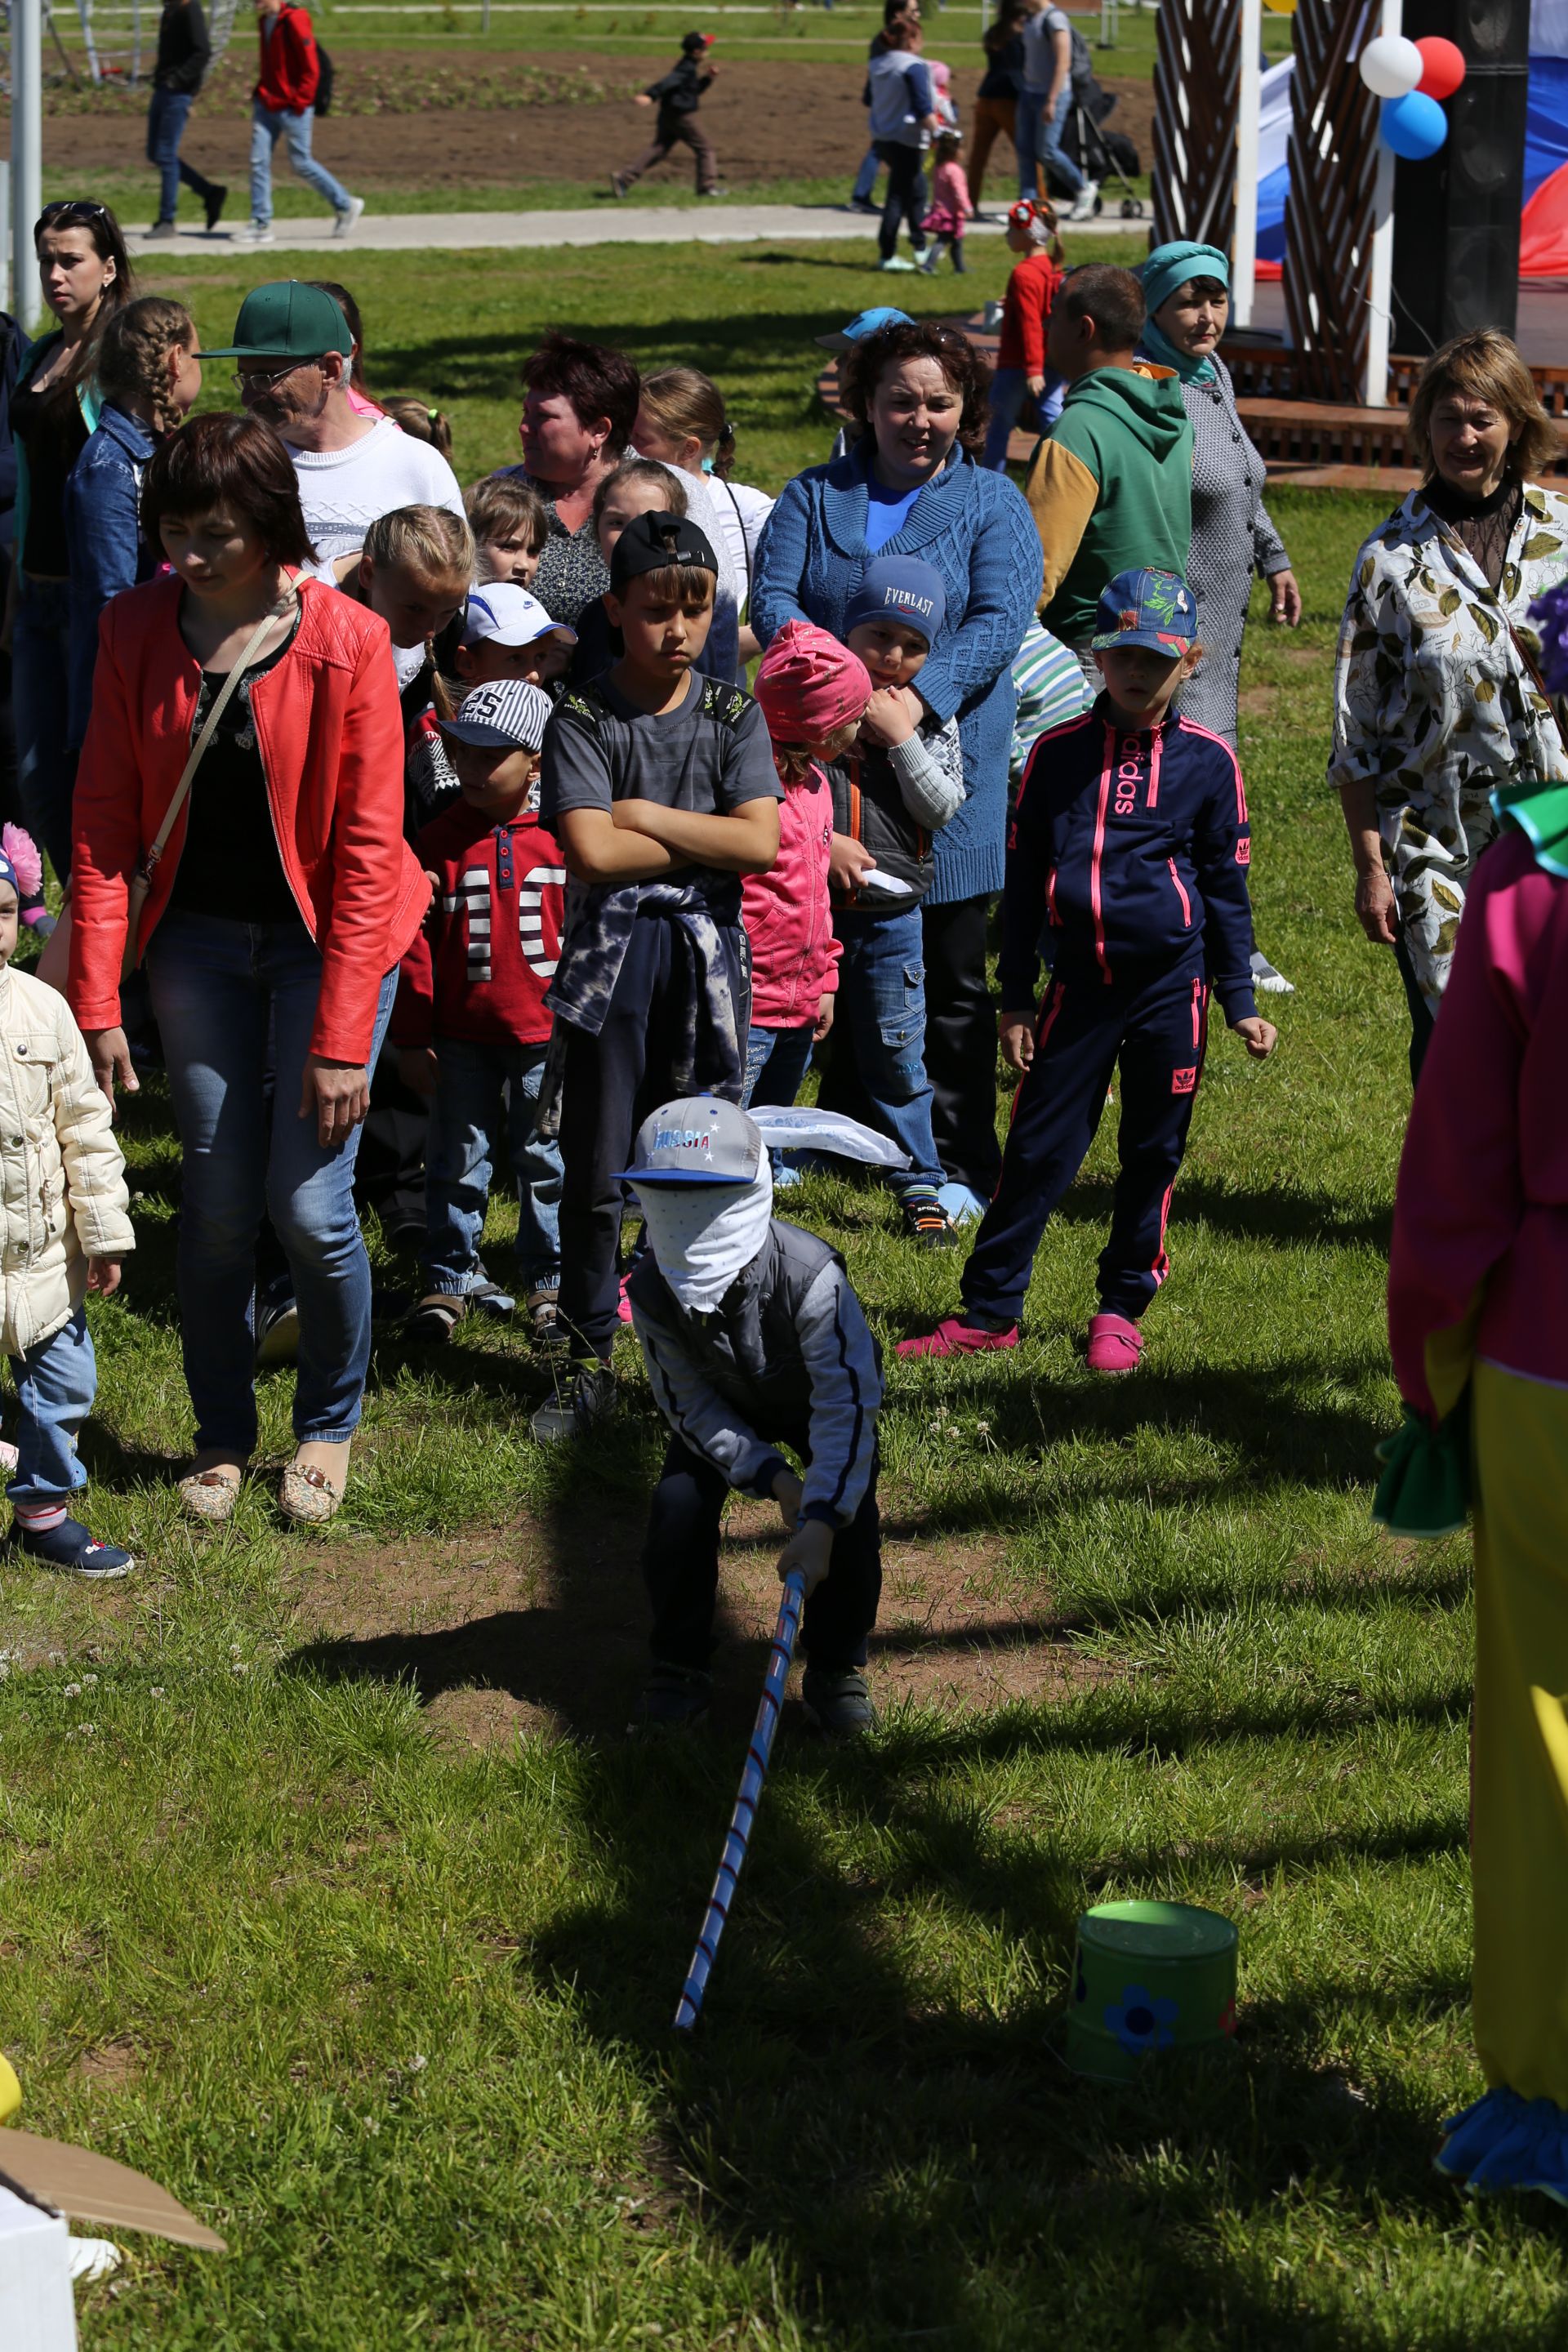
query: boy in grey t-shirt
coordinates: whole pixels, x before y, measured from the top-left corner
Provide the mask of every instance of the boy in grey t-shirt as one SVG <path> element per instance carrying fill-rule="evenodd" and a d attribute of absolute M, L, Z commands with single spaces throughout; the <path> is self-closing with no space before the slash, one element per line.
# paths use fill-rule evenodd
<path fill-rule="evenodd" d="M 779 786 L 763 714 L 742 690 L 696 669 L 708 637 L 718 565 L 709 541 L 690 520 L 658 511 L 635 519 L 616 544 L 605 607 L 624 648 L 608 673 L 563 697 L 546 731 L 542 767 L 540 820 L 558 839 L 570 877 L 560 962 L 546 1001 L 554 1015 L 561 1084 L 560 1136 L 564 1171 L 559 1318 L 574 1351 L 569 1385 L 533 1416 L 534 1434 L 553 1439 L 584 1432 L 615 1409 L 610 1361 L 618 1322 L 619 1181 L 640 1118 L 659 1101 L 706 1091 L 740 1102 L 750 1008 L 749 955 L 741 917 L 741 876 L 768 870 L 777 854 Z"/>

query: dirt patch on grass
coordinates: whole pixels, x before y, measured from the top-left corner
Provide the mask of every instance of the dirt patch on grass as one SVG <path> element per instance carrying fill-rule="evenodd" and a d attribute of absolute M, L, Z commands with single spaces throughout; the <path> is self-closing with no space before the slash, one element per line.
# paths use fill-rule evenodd
<path fill-rule="evenodd" d="M 322 1675 L 410 1682 L 439 1734 L 458 1748 L 489 1748 L 528 1734 L 616 1736 L 647 1665 L 647 1611 L 639 1571 L 641 1520 L 575 1506 L 551 1527 L 531 1520 L 447 1541 L 378 1545 L 353 1540 L 313 1549 L 300 1560 L 294 1666 Z M 1104 1675 L 1072 1648 L 1042 1591 L 1018 1598 L 997 1536 L 955 1538 L 923 1531 L 893 1510 L 885 1525 L 883 1600 L 868 1673 L 882 1708 L 906 1701 L 947 1711 L 1055 1698 Z M 779 1597 L 774 1565 L 783 1533 L 773 1508 L 738 1498 L 725 1522 L 715 1676 L 715 1719 L 739 1731 L 752 1714 Z"/>
<path fill-rule="evenodd" d="M 631 103 L 631 91 L 656 79 L 674 58 L 674 44 L 644 60 L 567 53 L 475 59 L 466 86 L 463 61 L 428 63 L 439 79 L 428 110 L 392 113 L 347 111 L 370 89 L 393 95 L 417 90 L 428 54 L 345 50 L 338 56 L 334 112 L 313 131 L 315 155 L 357 193 L 389 185 L 449 187 L 459 202 L 463 189 L 532 181 L 604 184 L 612 167 L 632 162 L 650 141 L 653 117 Z M 725 184 L 739 190 L 778 180 L 844 175 L 847 187 L 867 147 L 863 63 L 730 61 L 702 104 L 702 121 L 718 152 Z M 192 115 L 181 152 L 205 174 L 232 185 L 230 216 L 243 219 L 247 188 L 249 45 L 243 64 L 225 62 L 223 85 L 203 95 Z M 144 158 L 145 100 L 127 97 L 104 103 L 87 122 L 79 113 L 50 116 L 45 125 L 45 164 L 79 169 L 86 153 L 102 173 L 146 172 L 150 199 L 156 184 Z M 1152 89 L 1142 80 L 1109 80 L 1120 101 L 1111 122 L 1132 137 L 1147 169 L 1151 142 Z M 966 128 L 977 84 L 972 26 L 933 38 L 931 50 L 953 63 L 952 88 Z M 694 184 L 691 155 L 680 148 L 644 184 L 676 191 Z M 998 144 L 989 193 L 997 197 L 1013 187 L 1011 150 Z M 598 100 L 584 96 L 589 88 L 626 93 Z M 536 95 L 541 89 L 572 93 L 569 101 Z M 289 182 L 280 149 L 276 184 Z"/>
<path fill-rule="evenodd" d="M 82 2051 L 75 2062 L 73 2071 L 79 2077 L 100 2088 L 113 2092 L 123 2088 L 140 2073 L 142 2053 L 130 2038 L 121 2037 Z"/>

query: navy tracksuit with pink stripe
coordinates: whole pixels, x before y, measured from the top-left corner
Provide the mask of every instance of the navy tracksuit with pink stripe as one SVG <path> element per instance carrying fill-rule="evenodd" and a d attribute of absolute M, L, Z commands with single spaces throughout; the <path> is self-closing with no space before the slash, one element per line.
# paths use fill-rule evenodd
<path fill-rule="evenodd" d="M 1018 1318 L 1043 1229 L 1088 1154 L 1115 1069 L 1121 1068 L 1120 1163 L 1110 1237 L 1100 1262 L 1100 1310 L 1137 1320 L 1166 1276 L 1165 1226 L 1204 1064 L 1209 990 L 1215 991 L 1229 1024 L 1253 1015 L 1248 818 L 1239 765 L 1227 742 L 1173 712 L 1154 729 L 1122 732 L 1112 722 L 1103 693 L 1089 714 L 1038 739 L 1028 762 L 1008 843 L 1000 972 L 1004 1009 L 1015 1012 L 1034 1003 L 1042 931 L 1049 929 L 1052 973 L 1037 1014 L 1035 1058 L 1019 1088 L 998 1187 L 963 1272 L 964 1309 L 992 1319 Z"/>

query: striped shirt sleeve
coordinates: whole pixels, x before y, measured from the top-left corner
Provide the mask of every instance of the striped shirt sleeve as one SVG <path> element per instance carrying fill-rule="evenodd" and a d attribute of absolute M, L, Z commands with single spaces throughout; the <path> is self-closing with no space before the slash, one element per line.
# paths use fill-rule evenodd
<path fill-rule="evenodd" d="M 840 1265 L 830 1262 L 814 1282 L 799 1310 L 796 1331 L 810 1384 L 809 1465 L 805 1478 L 802 1515 L 836 1527 L 849 1525 L 866 1496 L 875 1460 L 877 1422 L 882 1398 L 882 1381 L 875 1344 L 856 1295 Z"/>

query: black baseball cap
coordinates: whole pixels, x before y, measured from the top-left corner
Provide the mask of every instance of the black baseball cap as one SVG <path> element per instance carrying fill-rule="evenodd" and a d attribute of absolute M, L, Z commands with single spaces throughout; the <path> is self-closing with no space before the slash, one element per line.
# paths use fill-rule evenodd
<path fill-rule="evenodd" d="M 711 544 L 702 530 L 690 520 L 664 509 L 640 514 L 626 526 L 613 550 L 610 564 L 611 592 L 619 596 L 632 578 L 674 566 L 702 568 L 718 576 L 719 566 Z"/>

